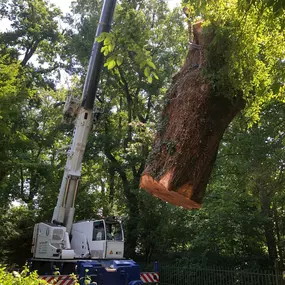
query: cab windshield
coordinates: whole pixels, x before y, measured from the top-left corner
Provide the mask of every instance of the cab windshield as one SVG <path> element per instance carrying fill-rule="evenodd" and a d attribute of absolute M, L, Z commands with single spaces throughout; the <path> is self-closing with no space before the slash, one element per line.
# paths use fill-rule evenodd
<path fill-rule="evenodd" d="M 93 224 L 93 236 L 92 240 L 95 241 L 109 240 L 110 241 L 123 241 L 123 234 L 121 225 L 119 222 L 115 221 L 109 222 L 111 221 L 105 221 L 105 223 L 102 219 L 101 221 L 94 221 Z"/>

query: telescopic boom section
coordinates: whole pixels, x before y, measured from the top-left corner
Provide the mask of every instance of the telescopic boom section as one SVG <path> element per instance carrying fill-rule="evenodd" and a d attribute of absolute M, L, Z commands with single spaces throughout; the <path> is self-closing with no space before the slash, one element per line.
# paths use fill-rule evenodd
<path fill-rule="evenodd" d="M 73 135 L 72 144 L 67 156 L 67 160 L 58 198 L 56 207 L 55 207 L 52 219 L 52 223 L 55 223 L 64 225 L 69 233 L 70 233 L 73 221 L 75 209 L 74 206 L 77 192 L 81 175 L 82 162 L 89 133 L 93 123 L 93 108 L 103 62 L 103 54 L 101 53 L 102 43 L 94 42 L 92 52 L 85 81 L 82 97 L 82 103 L 77 116 Z M 99 36 L 103 32 L 109 32 L 111 27 L 111 23 L 113 16 L 116 3 L 116 0 L 105 0 L 95 38 Z"/>

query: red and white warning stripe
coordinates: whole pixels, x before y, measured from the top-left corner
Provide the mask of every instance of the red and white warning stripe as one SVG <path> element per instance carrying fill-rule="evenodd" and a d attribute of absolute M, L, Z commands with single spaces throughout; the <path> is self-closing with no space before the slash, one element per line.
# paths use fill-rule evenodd
<path fill-rule="evenodd" d="M 159 274 L 155 272 L 142 272 L 140 275 L 140 279 L 145 283 L 152 283 L 159 282 Z"/>
<path fill-rule="evenodd" d="M 62 285 L 73 285 L 75 282 L 75 280 L 68 275 L 61 275 L 57 276 L 51 275 L 42 275 L 44 276 L 39 276 L 39 278 L 44 280 L 51 284 Z"/>

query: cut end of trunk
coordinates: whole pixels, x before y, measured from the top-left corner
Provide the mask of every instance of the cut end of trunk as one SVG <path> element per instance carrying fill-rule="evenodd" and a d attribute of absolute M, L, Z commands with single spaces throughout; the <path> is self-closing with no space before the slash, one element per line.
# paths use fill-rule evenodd
<path fill-rule="evenodd" d="M 182 206 L 187 209 L 200 208 L 214 165 L 220 141 L 226 129 L 237 113 L 244 108 L 245 102 L 242 97 L 242 92 L 238 92 L 236 97 L 228 99 L 228 94 L 222 94 L 216 90 L 212 84 L 204 74 L 203 69 L 206 63 L 205 54 L 205 49 L 211 39 L 210 34 L 206 39 L 202 31 L 201 22 L 193 26 L 193 41 L 189 48 L 188 54 L 185 63 L 181 69 L 173 78 L 172 85 L 166 94 L 165 101 L 153 146 L 145 169 L 141 178 L 140 187 L 157 197 L 174 205 Z"/>
<path fill-rule="evenodd" d="M 169 186 L 171 179 L 172 175 L 172 171 L 170 171 L 162 177 L 159 181 L 156 180 L 148 174 L 144 174 L 141 178 L 140 187 L 146 190 L 151 194 L 162 200 L 170 203 L 177 206 L 181 206 L 186 209 L 198 209 L 202 206 L 191 199 L 193 191 L 193 185 L 185 184 L 176 191 L 170 191 Z"/>

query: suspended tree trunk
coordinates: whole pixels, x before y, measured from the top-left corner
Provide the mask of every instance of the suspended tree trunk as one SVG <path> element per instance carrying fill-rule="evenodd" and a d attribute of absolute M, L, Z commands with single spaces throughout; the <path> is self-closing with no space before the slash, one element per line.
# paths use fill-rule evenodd
<path fill-rule="evenodd" d="M 165 105 L 161 117 L 161 121 L 158 127 L 153 150 L 149 156 L 148 163 L 141 178 L 140 186 L 155 196 L 172 204 L 181 206 L 185 208 L 200 208 L 205 190 L 210 177 L 217 153 L 220 141 L 225 130 L 236 115 L 244 108 L 245 104 L 240 93 L 234 98 L 228 98 L 226 94 L 216 94 L 208 80 L 202 74 L 202 68 L 206 63 L 203 55 L 210 37 L 203 37 L 201 23 L 193 25 L 193 41 L 190 45 L 185 64 L 178 73 L 174 76 L 172 84 L 165 98 Z"/>

